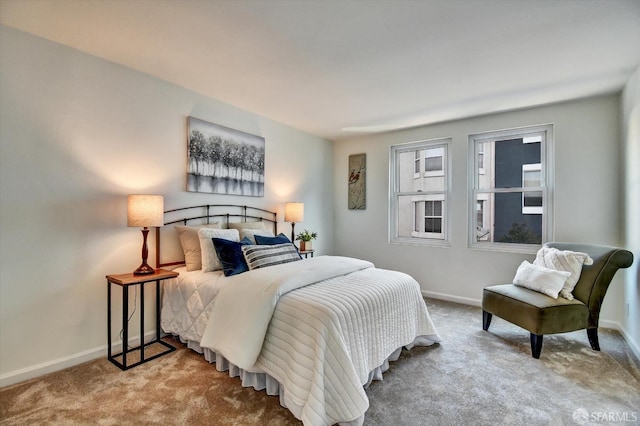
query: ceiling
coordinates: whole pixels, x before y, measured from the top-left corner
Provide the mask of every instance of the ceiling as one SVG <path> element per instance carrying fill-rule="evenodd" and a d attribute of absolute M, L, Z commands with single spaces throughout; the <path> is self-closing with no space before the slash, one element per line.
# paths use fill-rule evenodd
<path fill-rule="evenodd" d="M 304 131 L 336 141 L 357 134 L 409 127 L 620 91 L 640 62 L 640 0 L 368 0 L 51 0 L 0 0 L 0 23 L 13 27 L 159 78 Z"/>

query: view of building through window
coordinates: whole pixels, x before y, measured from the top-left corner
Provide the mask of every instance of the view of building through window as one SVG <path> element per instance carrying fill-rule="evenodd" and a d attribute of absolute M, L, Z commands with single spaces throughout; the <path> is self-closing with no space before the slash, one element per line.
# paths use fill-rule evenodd
<path fill-rule="evenodd" d="M 392 241 L 417 242 L 441 242 L 446 241 L 447 210 L 448 168 L 447 162 L 448 140 L 438 140 L 436 141 L 426 141 L 393 146 L 391 152 L 392 168 L 395 172 L 392 178 L 392 188 L 391 215 L 394 219 L 392 223 Z"/>
<path fill-rule="evenodd" d="M 548 206 L 548 190 L 550 186 L 549 176 L 545 172 L 545 157 L 550 141 L 550 125 L 540 128 L 521 129 L 516 131 L 471 136 L 472 146 L 475 157 L 473 192 L 475 214 L 470 218 L 473 222 L 471 228 L 475 230 L 474 243 L 540 244 L 547 239 L 550 210 Z"/>

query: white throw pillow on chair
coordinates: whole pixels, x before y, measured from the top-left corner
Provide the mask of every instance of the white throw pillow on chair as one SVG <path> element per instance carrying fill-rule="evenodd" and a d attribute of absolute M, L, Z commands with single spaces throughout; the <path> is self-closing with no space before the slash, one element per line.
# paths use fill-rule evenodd
<path fill-rule="evenodd" d="M 523 261 L 519 267 L 513 280 L 513 284 L 522 287 L 545 294 L 557 300 L 559 293 L 562 289 L 567 279 L 571 274 L 568 272 L 555 270 L 532 264 L 527 261 Z"/>
<path fill-rule="evenodd" d="M 574 300 L 572 292 L 580 277 L 583 265 L 593 265 L 593 259 L 587 253 L 564 250 L 543 246 L 538 252 L 533 264 L 558 271 L 570 272 L 570 275 L 565 282 L 563 287 L 560 292 L 561 296 L 569 300 Z"/>

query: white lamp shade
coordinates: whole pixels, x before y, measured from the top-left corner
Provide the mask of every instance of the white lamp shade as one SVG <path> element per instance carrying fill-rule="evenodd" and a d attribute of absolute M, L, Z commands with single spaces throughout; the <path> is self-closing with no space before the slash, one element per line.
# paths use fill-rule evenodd
<path fill-rule="evenodd" d="M 285 203 L 285 217 L 284 222 L 291 222 L 298 223 L 304 221 L 304 203 L 296 202 Z"/>
<path fill-rule="evenodd" d="M 163 196 L 157 195 L 128 195 L 127 220 L 127 225 L 130 227 L 159 227 L 164 225 L 164 201 Z"/>

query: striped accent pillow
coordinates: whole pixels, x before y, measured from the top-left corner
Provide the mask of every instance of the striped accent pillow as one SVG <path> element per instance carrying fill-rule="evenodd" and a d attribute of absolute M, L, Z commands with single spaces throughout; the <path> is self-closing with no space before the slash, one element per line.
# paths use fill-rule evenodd
<path fill-rule="evenodd" d="M 287 243 L 288 244 L 264 245 L 250 245 L 242 247 L 243 254 L 250 271 L 251 270 L 301 260 L 301 258 L 293 244 Z"/>

